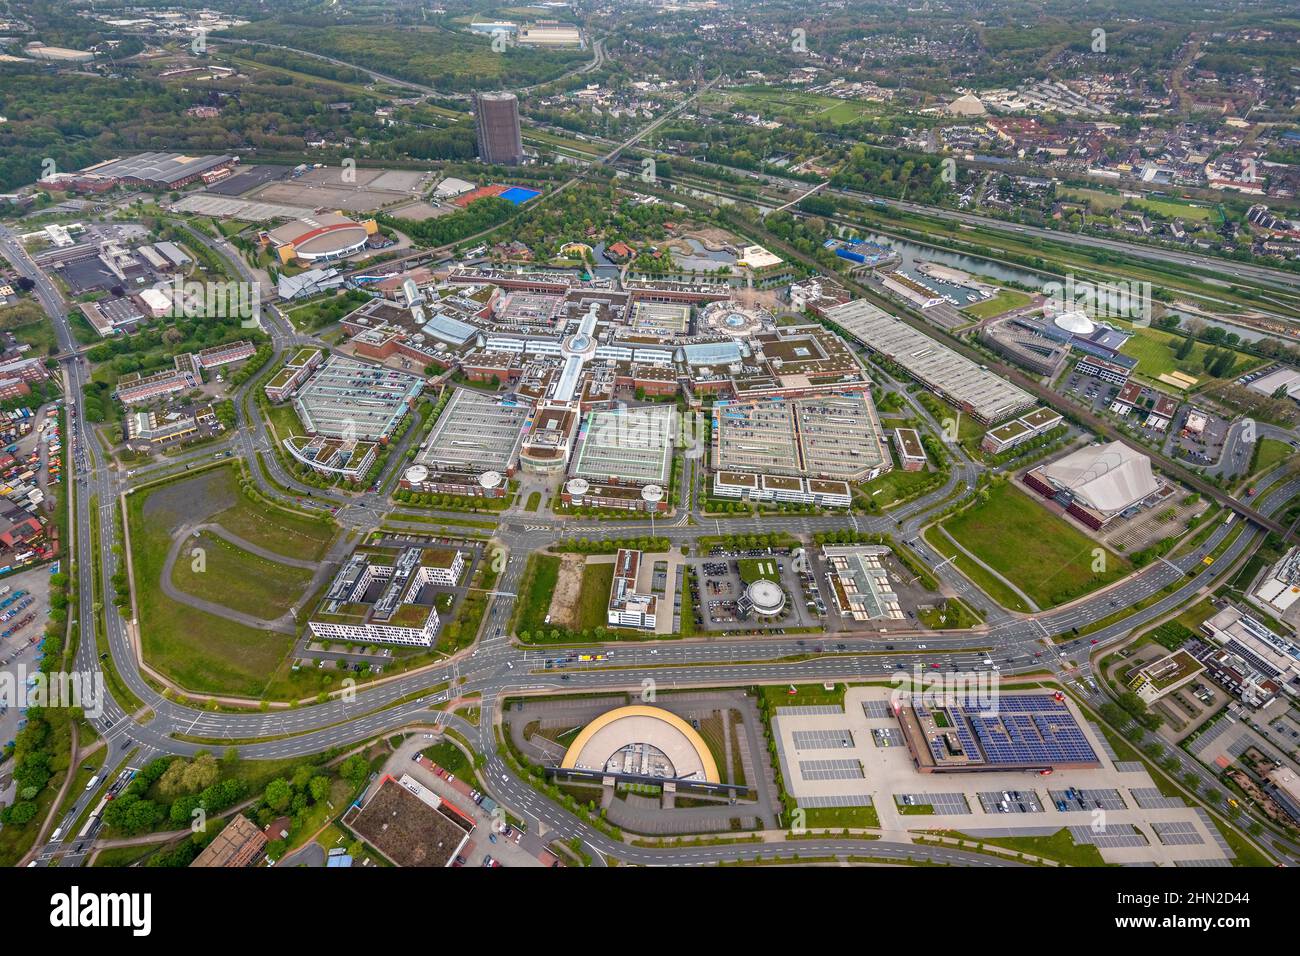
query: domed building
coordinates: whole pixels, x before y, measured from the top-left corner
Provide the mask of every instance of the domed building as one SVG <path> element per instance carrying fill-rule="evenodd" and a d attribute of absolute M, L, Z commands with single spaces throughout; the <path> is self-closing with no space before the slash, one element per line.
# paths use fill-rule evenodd
<path fill-rule="evenodd" d="M 567 771 L 620 778 L 687 781 L 718 784 L 721 780 L 715 759 L 701 735 L 679 716 L 661 708 L 644 705 L 631 705 L 609 711 L 595 718 L 582 729 L 565 754 L 560 766 Z"/>

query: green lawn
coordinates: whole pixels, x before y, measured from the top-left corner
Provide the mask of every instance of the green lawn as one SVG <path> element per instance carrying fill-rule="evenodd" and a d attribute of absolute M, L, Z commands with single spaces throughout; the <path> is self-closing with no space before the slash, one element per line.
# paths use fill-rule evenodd
<path fill-rule="evenodd" d="M 1121 349 L 1124 354 L 1138 360 L 1137 372 L 1142 376 L 1153 381 L 1160 375 L 1180 371 L 1203 383 L 1217 380 L 1204 368 L 1203 359 L 1213 346 L 1197 341 L 1185 359 L 1176 358 L 1176 351 L 1183 342 L 1184 337 L 1152 328 L 1132 328 L 1134 334 Z M 1259 364 L 1260 360 L 1241 352 L 1234 352 L 1235 360 L 1232 375 L 1238 375 Z"/>
<path fill-rule="evenodd" d="M 1060 190 L 1061 197 L 1087 203 L 1092 210 L 1100 212 L 1108 212 L 1120 208 L 1125 201 L 1123 197 L 1115 193 L 1109 193 L 1098 190 L 1082 188 L 1066 188 Z"/>
<path fill-rule="evenodd" d="M 306 431 L 296 411 L 291 403 L 284 403 L 269 406 L 269 411 L 265 416 L 267 421 L 273 428 L 277 437 L 282 440 L 289 437 L 305 435 Z"/>
<path fill-rule="evenodd" d="M 771 708 L 802 706 L 843 705 L 845 693 L 849 685 L 842 683 L 836 683 L 831 690 L 826 690 L 822 684 L 803 684 L 795 685 L 796 694 L 790 695 L 790 685 L 786 684 L 760 687 L 759 691 Z"/>
<path fill-rule="evenodd" d="M 835 807 L 809 808 L 805 810 L 805 826 L 809 828 L 878 828 L 880 824 L 878 812 L 874 806 L 865 807 Z"/>
<path fill-rule="evenodd" d="M 210 532 L 204 532 L 197 538 L 190 538 L 173 568 L 172 581 L 178 588 L 187 593 L 263 619 L 275 619 L 300 603 L 312 577 L 311 571 L 271 561 L 240 548 Z M 202 549 L 202 561 L 192 551 Z"/>
<path fill-rule="evenodd" d="M 925 470 L 909 472 L 897 466 L 889 472 L 861 486 L 859 497 L 862 501 L 872 502 L 883 510 L 896 504 L 908 500 L 939 482 L 938 475 Z"/>
<path fill-rule="evenodd" d="M 953 565 L 994 601 L 1003 607 L 1020 612 L 1026 612 L 1030 609 L 1023 599 L 997 578 L 965 555 L 942 534 L 937 527 L 930 527 L 923 534 L 924 540 L 941 555 L 952 560 Z"/>
<path fill-rule="evenodd" d="M 1217 212 L 1213 207 L 1205 205 L 1196 205 L 1189 203 L 1163 199 L 1143 199 L 1134 201 L 1134 205 L 1170 218 L 1180 218 L 1186 221 L 1201 222 L 1208 221 L 1211 217 L 1219 219 Z"/>
<path fill-rule="evenodd" d="M 955 599 L 949 599 L 946 603 L 946 607 L 941 609 L 937 607 L 930 610 L 918 611 L 918 619 L 927 627 L 935 630 L 954 629 L 965 629 L 973 627 L 980 623 L 980 619 L 962 601 Z"/>
<path fill-rule="evenodd" d="M 1014 289 L 1002 288 L 991 298 L 965 306 L 961 311 L 972 318 L 983 319 L 1025 306 L 1032 300 L 1029 294 Z"/>
<path fill-rule="evenodd" d="M 541 491 L 533 491 L 529 496 L 526 502 L 525 510 L 531 512 L 536 512 L 541 504 L 542 496 Z"/>
<path fill-rule="evenodd" d="M 280 554 L 288 542 L 301 551 L 301 540 L 291 534 L 298 519 L 266 505 L 249 501 L 238 492 L 232 468 L 220 468 L 128 496 L 128 509 L 136 601 L 139 612 L 142 651 L 149 664 L 188 690 L 204 693 L 225 693 L 258 698 L 293 647 L 294 635 L 249 627 L 193 608 L 165 596 L 160 585 L 173 531 L 182 524 L 208 520 L 202 508 L 221 509 L 217 516 L 223 526 Z M 306 518 L 311 525 L 332 537 L 334 531 Z M 284 521 L 284 528 L 272 525 L 271 521 Z"/>
<path fill-rule="evenodd" d="M 812 119 L 826 120 L 838 125 L 857 122 L 865 118 L 881 115 L 884 109 L 881 104 L 857 100 L 847 100 L 795 90 L 745 87 L 716 96 L 720 102 L 729 102 L 742 109 L 759 113 L 766 118 L 787 118 L 806 122 Z"/>
<path fill-rule="evenodd" d="M 422 754 L 446 770 L 458 777 L 468 781 L 473 779 L 473 768 L 464 754 L 455 744 L 446 739 L 422 750 Z"/>
<path fill-rule="evenodd" d="M 951 834 L 963 839 L 1022 852 L 1035 856 L 1058 861 L 1069 866 L 1092 867 L 1106 866 L 1099 850 L 1092 844 L 1076 844 L 1065 827 L 1050 836 L 1040 837 L 1001 837 L 993 838 L 973 837 L 960 833 Z"/>
<path fill-rule="evenodd" d="M 1255 473 L 1265 473 L 1290 458 L 1295 452 L 1285 441 L 1269 438 L 1263 438 L 1260 442 L 1257 460 L 1255 464 Z"/>
<path fill-rule="evenodd" d="M 337 534 L 337 526 L 313 517 L 287 511 L 261 501 L 255 501 L 241 497 L 237 504 L 212 516 L 210 520 L 243 539 L 286 557 L 310 560 L 318 560 L 324 557 Z"/>
<path fill-rule="evenodd" d="M 587 564 L 583 570 L 582 587 L 577 610 L 575 630 L 580 632 L 586 630 L 608 625 L 608 607 L 615 566 L 613 561 L 595 564 Z"/>
<path fill-rule="evenodd" d="M 38 356 L 51 354 L 58 350 L 53 325 L 47 321 L 42 321 L 19 326 L 10 330 L 18 341 L 31 346 L 31 356 Z"/>
<path fill-rule="evenodd" d="M 1125 558 L 1105 550 L 1103 571 L 1093 572 L 1094 550 L 1101 546 L 1007 481 L 990 486 L 985 500 L 943 521 L 943 527 L 965 548 L 1023 590 L 1042 609 L 1069 601 L 1127 575 L 1132 567 Z"/>
<path fill-rule="evenodd" d="M 747 584 L 757 580 L 763 579 L 779 583 L 780 577 L 775 556 L 768 558 L 753 558 L 741 559 L 738 563 L 740 577 Z"/>
<path fill-rule="evenodd" d="M 558 556 L 539 553 L 530 554 L 518 592 L 520 596 L 516 617 L 515 633 L 524 631 L 535 632 L 546 626 L 545 621 L 557 581 L 561 561 Z"/>

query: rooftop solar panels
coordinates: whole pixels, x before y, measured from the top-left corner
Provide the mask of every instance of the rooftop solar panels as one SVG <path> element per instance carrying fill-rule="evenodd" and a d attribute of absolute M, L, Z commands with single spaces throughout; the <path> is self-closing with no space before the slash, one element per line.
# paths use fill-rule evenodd
<path fill-rule="evenodd" d="M 804 795 L 799 800 L 799 806 L 804 809 L 823 808 L 873 806 L 872 796 L 865 794 L 842 794 L 840 795 Z"/>
<path fill-rule="evenodd" d="M 1129 791 L 1140 809 L 1179 809 L 1185 807 L 1186 803 L 1179 797 L 1165 797 L 1158 788 L 1153 787 L 1149 788 L 1133 788 Z"/>
<path fill-rule="evenodd" d="M 1112 823 L 1103 830 L 1097 831 L 1088 826 L 1070 826 L 1069 831 L 1076 844 L 1091 844 L 1101 848 L 1117 849 L 1147 847 L 1148 843 L 1144 835 L 1130 824 Z"/>
<path fill-rule="evenodd" d="M 989 712 L 980 704 L 950 706 L 942 708 L 913 704 L 913 710 L 925 739 L 925 745 L 935 769 L 994 769 L 1063 766 L 1094 766 L 1100 762 L 1083 731 L 1067 707 L 1050 695 L 1008 695 L 998 698 L 995 709 Z"/>
<path fill-rule="evenodd" d="M 876 700 L 867 700 L 862 703 L 864 713 L 867 718 L 888 718 L 894 716 L 887 700 Z"/>

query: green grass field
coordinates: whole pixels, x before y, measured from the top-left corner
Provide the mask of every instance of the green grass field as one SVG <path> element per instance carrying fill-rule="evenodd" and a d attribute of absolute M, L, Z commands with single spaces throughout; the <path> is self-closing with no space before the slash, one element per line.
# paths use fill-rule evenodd
<path fill-rule="evenodd" d="M 991 298 L 965 306 L 961 311 L 972 318 L 982 319 L 997 315 L 1025 306 L 1031 301 L 1031 297 L 1026 293 L 1013 289 L 1003 288 Z"/>
<path fill-rule="evenodd" d="M 327 553 L 337 534 L 337 526 L 312 517 L 291 512 L 260 502 L 241 497 L 235 506 L 216 513 L 210 520 L 243 539 L 286 557 L 318 561 Z"/>
<path fill-rule="evenodd" d="M 748 558 L 738 561 L 739 573 L 743 581 L 748 584 L 756 580 L 763 579 L 779 583 L 780 577 L 777 567 L 777 558 Z"/>
<path fill-rule="evenodd" d="M 1076 844 L 1066 827 L 1049 836 L 1037 837 L 1000 837 L 994 838 L 974 837 L 961 833 L 950 834 L 960 838 L 1029 854 L 1035 856 L 1058 861 L 1069 866 L 1100 867 L 1106 865 L 1098 849 L 1090 844 Z"/>
<path fill-rule="evenodd" d="M 1290 458 L 1295 452 L 1287 443 L 1280 440 L 1269 438 L 1263 438 L 1260 442 L 1260 446 L 1255 468 L 1255 473 L 1264 473 Z"/>
<path fill-rule="evenodd" d="M 907 501 L 922 490 L 936 483 L 937 477 L 934 473 L 923 471 L 909 472 L 897 467 L 876 479 L 861 486 L 860 499 L 871 502 L 885 510 L 898 502 Z"/>
<path fill-rule="evenodd" d="M 1098 190 L 1082 188 L 1064 188 L 1059 191 L 1059 195 L 1063 198 L 1087 203 L 1092 210 L 1100 212 L 1108 212 L 1123 206 L 1124 200 L 1122 196 Z"/>
<path fill-rule="evenodd" d="M 921 535 L 929 545 L 946 558 L 951 559 L 954 566 L 999 605 L 1012 610 L 1026 612 L 1030 610 L 1025 601 L 1001 581 L 965 555 L 942 534 L 937 527 L 930 527 Z"/>
<path fill-rule="evenodd" d="M 161 579 L 173 532 L 183 524 L 220 519 L 218 523 L 242 537 L 289 557 L 320 557 L 335 533 L 333 527 L 247 500 L 239 492 L 233 470 L 227 466 L 131 495 L 127 499 L 134 581 L 143 655 L 149 664 L 188 690 L 204 693 L 225 693 L 258 698 L 292 649 L 295 635 L 252 628 L 172 600 L 162 592 Z M 210 518 L 196 503 L 203 502 L 218 513 Z"/>
<path fill-rule="evenodd" d="M 190 538 L 173 568 L 172 581 L 182 591 L 250 615 L 270 620 L 278 617 L 299 603 L 313 576 L 306 570 L 271 561 L 242 549 L 221 537 L 205 531 L 197 538 Z M 203 549 L 202 563 L 192 553 L 194 548 Z"/>
<path fill-rule="evenodd" d="M 1137 207 L 1171 218 L 1179 218 L 1186 221 L 1201 222 L 1219 218 L 1217 210 L 1212 207 L 1165 199 L 1141 199 L 1133 202 Z"/>
<path fill-rule="evenodd" d="M 810 808 L 805 811 L 805 826 L 809 828 L 878 828 L 880 824 L 878 812 L 874 806 L 865 807 L 832 807 Z"/>
<path fill-rule="evenodd" d="M 1092 569 L 1099 544 L 1006 481 L 989 487 L 987 499 L 943 521 L 943 527 L 963 546 L 1024 591 L 1042 609 L 1065 603 L 1125 576 L 1132 568 L 1126 559 L 1103 549 L 1105 570 L 1095 573 Z"/>
<path fill-rule="evenodd" d="M 596 564 L 589 564 L 583 569 L 582 588 L 578 605 L 574 630 L 581 631 L 608 625 L 608 606 L 614 571 L 614 564 L 610 562 Z"/>
<path fill-rule="evenodd" d="M 1134 334 L 1121 349 L 1123 353 L 1138 360 L 1137 373 L 1143 377 L 1153 381 L 1157 380 L 1159 375 L 1180 371 L 1198 380 L 1198 384 L 1217 381 L 1204 367 L 1203 360 L 1212 347 L 1198 341 L 1185 359 L 1177 359 L 1175 352 L 1185 339 L 1181 336 L 1148 327 L 1133 329 Z M 1235 360 L 1232 375 L 1238 375 L 1259 364 L 1261 360 L 1240 352 L 1234 352 Z M 1164 383 L 1159 383 L 1167 389 L 1171 387 Z"/>
<path fill-rule="evenodd" d="M 547 626 L 545 621 L 558 579 L 560 560 L 559 556 L 537 553 L 529 556 L 519 591 L 519 601 L 515 629 L 517 633 L 525 631 L 534 632 Z"/>
<path fill-rule="evenodd" d="M 847 100 L 794 90 L 745 87 L 719 97 L 720 101 L 729 101 L 738 108 L 759 113 L 766 118 L 786 118 L 798 120 L 823 119 L 841 125 L 880 115 L 885 111 L 882 104 L 859 100 Z"/>
<path fill-rule="evenodd" d="M 264 416 L 266 420 L 273 428 L 277 437 L 282 440 L 289 437 L 305 435 L 306 431 L 296 411 L 290 402 L 282 404 L 270 406 L 270 411 Z"/>
<path fill-rule="evenodd" d="M 954 629 L 965 629 L 973 627 L 980 623 L 980 619 L 962 601 L 955 599 L 951 599 L 946 602 L 946 607 L 942 609 L 937 607 L 933 609 L 918 611 L 918 618 L 926 627 L 937 630 Z"/>

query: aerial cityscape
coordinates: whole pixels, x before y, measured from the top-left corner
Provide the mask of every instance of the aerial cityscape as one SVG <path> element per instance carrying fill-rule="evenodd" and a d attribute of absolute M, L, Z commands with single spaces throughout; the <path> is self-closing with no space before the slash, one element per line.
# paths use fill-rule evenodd
<path fill-rule="evenodd" d="M 1300 867 L 1300 17 L 1287 2 L 903 0 L 541 0 L 0 0 L 0 864 L 53 871 L 73 892 L 60 925 L 91 925 L 75 891 L 98 871 L 216 868 L 924 868 L 1140 868 L 1152 893 L 1172 868 L 1236 868 L 1203 890 L 1232 890 L 1247 869 Z"/>

